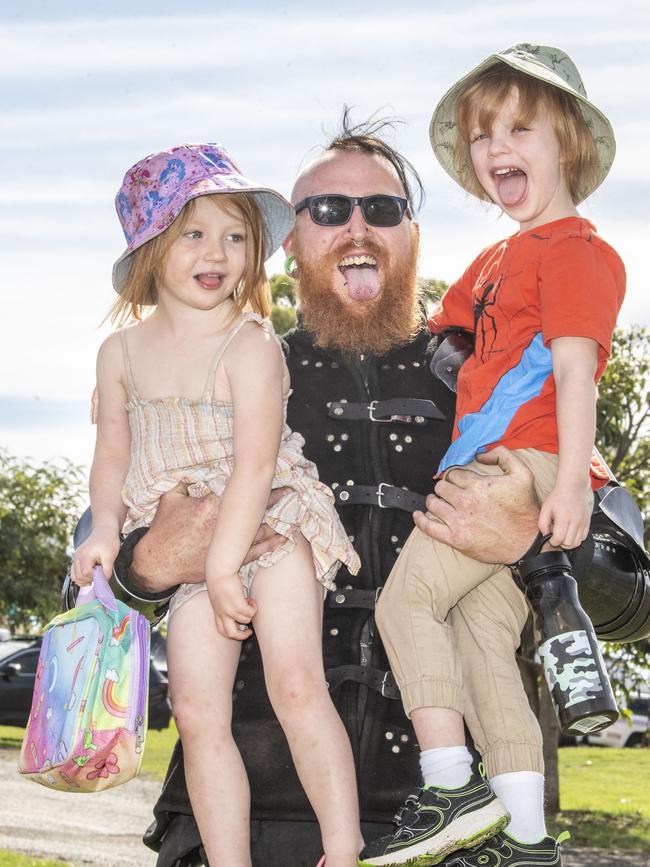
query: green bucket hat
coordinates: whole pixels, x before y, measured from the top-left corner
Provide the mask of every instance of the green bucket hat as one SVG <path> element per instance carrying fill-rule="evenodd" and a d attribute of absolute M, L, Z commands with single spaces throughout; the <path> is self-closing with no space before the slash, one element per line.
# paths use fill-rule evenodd
<path fill-rule="evenodd" d="M 522 43 L 518 43 L 487 58 L 448 90 L 437 105 L 430 123 L 430 138 L 434 153 L 446 172 L 467 191 L 474 192 L 466 185 L 470 166 L 457 166 L 453 159 L 455 146 L 458 137 L 457 116 L 457 105 L 461 94 L 484 71 L 499 61 L 523 73 L 548 83 L 574 96 L 577 101 L 596 146 L 600 170 L 581 200 L 588 197 L 604 180 L 613 162 L 616 147 L 613 130 L 606 116 L 587 99 L 586 91 L 577 68 L 567 54 L 554 47 Z"/>

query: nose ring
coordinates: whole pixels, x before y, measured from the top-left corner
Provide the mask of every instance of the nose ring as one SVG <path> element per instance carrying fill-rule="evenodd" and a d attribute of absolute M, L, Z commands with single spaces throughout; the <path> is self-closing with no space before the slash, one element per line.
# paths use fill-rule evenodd
<path fill-rule="evenodd" d="M 354 246 L 359 248 L 363 246 L 364 245 L 364 241 L 363 240 L 359 241 L 353 239 L 353 242 Z"/>

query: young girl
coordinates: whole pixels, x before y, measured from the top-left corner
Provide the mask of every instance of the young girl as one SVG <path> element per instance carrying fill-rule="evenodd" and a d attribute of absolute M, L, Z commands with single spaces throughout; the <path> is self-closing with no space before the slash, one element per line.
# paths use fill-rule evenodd
<path fill-rule="evenodd" d="M 252 185 L 218 144 L 183 145 L 145 158 L 128 171 L 115 203 L 129 246 L 114 268 L 113 281 L 119 296 L 112 313 L 122 323 L 131 315 L 137 322 L 108 337 L 99 351 L 97 373 L 99 402 L 97 441 L 90 482 L 93 532 L 76 554 L 72 575 L 77 584 L 88 583 L 94 563 L 110 574 L 121 534 L 152 522 L 160 496 L 181 485 L 194 497 L 213 491 L 222 502 L 206 562 L 204 583 L 181 586 L 170 606 L 168 646 L 170 689 L 184 751 L 187 786 L 210 864 L 249 865 L 249 788 L 244 767 L 231 733 L 232 690 L 242 642 L 254 629 L 261 649 L 269 697 L 286 735 L 299 777 L 319 821 L 328 867 L 353 867 L 361 844 L 354 765 L 350 745 L 327 690 L 321 650 L 321 619 L 324 588 L 331 588 L 340 562 L 356 573 L 360 563 L 337 517 L 331 492 L 318 481 L 315 467 L 301 455 L 302 438 L 289 430 L 284 421 L 290 382 L 279 343 L 267 318 L 271 306 L 263 261 L 277 249 L 292 225 L 293 209 L 278 193 Z M 241 566 L 261 521 L 269 523 L 287 541 L 251 564 Z M 292 490 L 268 510 L 270 489 L 280 487 Z M 148 305 L 154 312 L 140 318 Z"/>

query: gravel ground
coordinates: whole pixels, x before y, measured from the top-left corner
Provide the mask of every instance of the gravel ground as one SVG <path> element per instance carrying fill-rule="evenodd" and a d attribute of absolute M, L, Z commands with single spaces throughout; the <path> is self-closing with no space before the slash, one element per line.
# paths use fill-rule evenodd
<path fill-rule="evenodd" d="M 103 867 L 145 867 L 156 864 L 156 855 L 142 844 L 141 837 L 152 818 L 152 808 L 160 790 L 160 782 L 137 778 L 124 786 L 92 795 L 76 795 L 54 791 L 25 780 L 16 771 L 17 752 L 0 751 L 0 790 L 3 794 L 0 829 L 0 848 L 40 857 L 56 858 L 73 863 L 77 867 L 96 865 Z M 582 849 L 572 850 L 564 845 L 563 850 L 563 867 L 650 867 L 650 854 Z"/>
<path fill-rule="evenodd" d="M 152 808 L 160 790 L 160 782 L 138 778 L 115 789 L 90 795 L 78 795 L 51 790 L 22 778 L 16 771 L 17 752 L 0 752 L 0 789 L 2 796 L 0 831 L 0 848 L 36 856 L 56 858 L 79 865 L 101 865 L 107 867 L 145 867 L 156 864 L 156 855 L 142 844 L 142 835 L 152 818 Z"/>
<path fill-rule="evenodd" d="M 643 852 L 617 851 L 606 851 L 593 849 L 568 850 L 564 846 L 562 857 L 564 867 L 650 867 L 650 854 Z"/>

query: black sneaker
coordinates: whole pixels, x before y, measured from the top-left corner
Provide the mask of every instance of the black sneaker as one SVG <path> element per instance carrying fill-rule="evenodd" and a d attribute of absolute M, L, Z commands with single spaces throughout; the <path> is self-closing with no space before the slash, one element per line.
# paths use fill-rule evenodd
<path fill-rule="evenodd" d="M 422 867 L 438 864 L 449 854 L 457 850 L 477 846 L 504 828 L 510 818 L 496 797 L 487 780 L 478 772 L 474 772 L 466 785 L 457 789 L 434 788 L 425 786 L 418 795 L 410 795 L 395 817 L 396 828 L 393 833 L 368 844 L 361 852 L 358 861 L 360 867 L 403 865 Z"/>
<path fill-rule="evenodd" d="M 563 832 L 557 839 L 547 836 L 537 843 L 531 844 L 522 843 L 505 833 L 500 833 L 472 851 L 460 852 L 455 853 L 443 862 L 445 867 L 504 867 L 561 867 L 562 863 L 559 844 L 569 837 L 568 832 Z"/>

